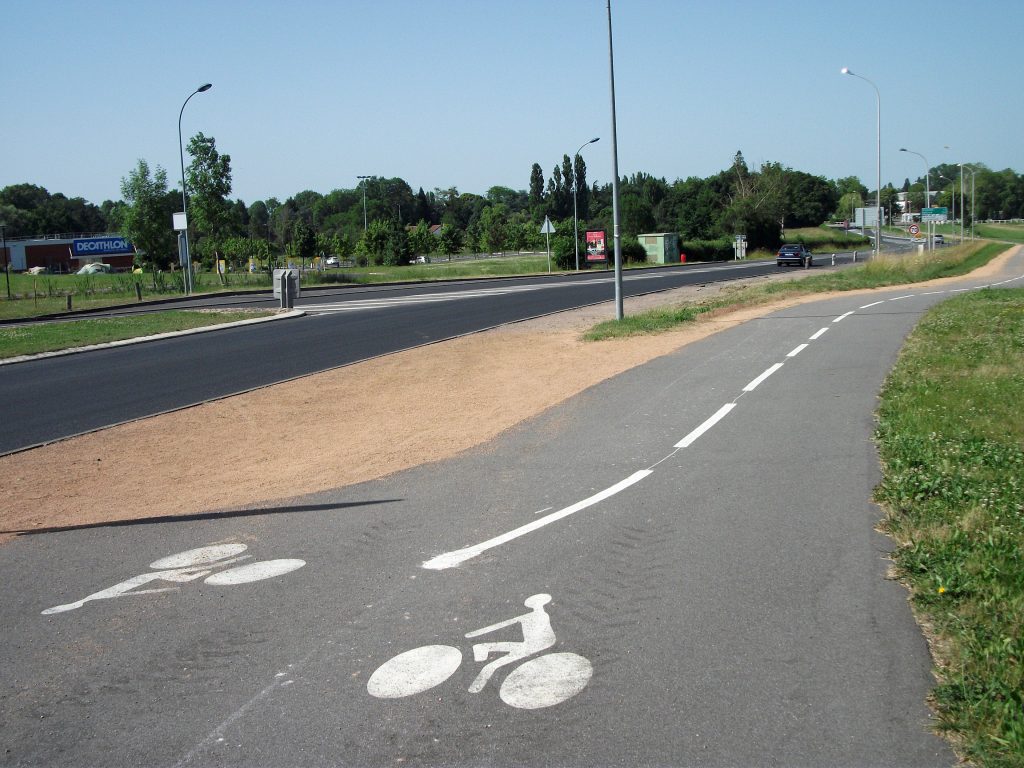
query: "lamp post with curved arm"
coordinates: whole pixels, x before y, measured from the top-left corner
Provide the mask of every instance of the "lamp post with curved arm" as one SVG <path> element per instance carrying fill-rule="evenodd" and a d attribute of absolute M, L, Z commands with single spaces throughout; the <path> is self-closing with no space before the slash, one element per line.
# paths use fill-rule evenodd
<path fill-rule="evenodd" d="M 576 177 L 575 169 L 576 165 L 575 160 L 585 146 L 599 141 L 599 137 L 595 137 L 581 145 L 573 157 L 573 171 L 574 169 L 573 188 L 574 216 L 574 240 L 575 250 L 576 272 L 580 269 L 579 259 L 578 238 L 577 205 L 577 194 L 578 180 Z"/>
<path fill-rule="evenodd" d="M 178 127 L 179 141 L 179 151 L 181 164 L 182 184 L 182 210 L 185 215 L 186 223 L 183 231 L 184 243 L 184 260 L 185 278 L 183 282 L 185 295 L 192 293 L 192 282 L 191 261 L 188 244 L 187 215 L 187 202 L 185 172 L 181 126 L 183 111 L 189 100 L 197 94 L 205 92 L 212 88 L 212 84 L 206 83 L 197 88 L 184 102 L 179 113 Z"/>
<path fill-rule="evenodd" d="M 907 152 L 918 156 L 924 161 L 926 170 L 926 195 L 925 208 L 931 208 L 930 185 L 930 166 L 926 157 L 922 154 L 906 148 L 900 148 L 900 152 Z M 932 223 L 934 222 L 928 221 L 928 250 L 933 250 L 933 244 Z"/>
<path fill-rule="evenodd" d="M 880 94 L 876 85 L 869 79 L 853 72 L 847 67 L 843 67 L 840 73 L 856 77 L 868 83 L 874 90 L 876 94 L 876 179 L 877 183 L 876 204 L 876 219 L 875 258 L 879 256 L 881 241 L 881 220 L 882 216 L 880 159 L 881 155 L 880 126 Z"/>

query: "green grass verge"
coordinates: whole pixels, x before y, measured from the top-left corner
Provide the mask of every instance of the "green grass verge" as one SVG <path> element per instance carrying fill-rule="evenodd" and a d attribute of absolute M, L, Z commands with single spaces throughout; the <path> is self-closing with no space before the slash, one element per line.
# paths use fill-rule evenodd
<path fill-rule="evenodd" d="M 684 303 L 671 308 L 662 308 L 600 323 L 583 335 L 586 340 L 597 340 L 663 331 L 696 319 L 710 311 L 760 305 L 781 299 L 821 292 L 853 290 L 911 283 L 965 274 L 985 264 L 1011 246 L 995 243 L 978 243 L 942 249 L 933 253 L 885 257 L 870 261 L 860 266 L 827 273 L 807 274 L 801 278 L 727 290 L 717 298 L 698 302 Z"/>
<path fill-rule="evenodd" d="M 975 232 L 976 236 L 985 238 L 1010 241 L 1017 243 L 1024 243 L 1024 225 L 1000 224 L 989 224 L 977 223 L 975 226 Z"/>
<path fill-rule="evenodd" d="M 911 588 L 915 609 L 932 632 L 941 679 L 933 694 L 942 729 L 952 733 L 968 760 L 983 766 L 1024 766 L 1024 410 L 1024 290 L 982 290 L 947 301 L 933 309 L 914 330 L 883 390 L 877 437 L 885 473 L 875 497 L 887 510 L 886 528 L 899 543 L 895 556 L 896 568 Z"/>
<path fill-rule="evenodd" d="M 269 312 L 226 312 L 186 311 L 161 312 L 122 318 L 86 319 L 69 321 L 38 323 L 30 325 L 0 328 L 0 359 L 61 350 L 65 349 L 232 322 L 273 314 Z"/>

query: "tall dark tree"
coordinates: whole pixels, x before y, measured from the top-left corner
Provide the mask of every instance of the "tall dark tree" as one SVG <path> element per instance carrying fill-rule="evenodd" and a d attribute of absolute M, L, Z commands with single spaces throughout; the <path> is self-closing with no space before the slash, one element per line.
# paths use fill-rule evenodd
<path fill-rule="evenodd" d="M 538 163 L 534 163 L 531 170 L 529 188 L 529 206 L 535 218 L 538 217 L 544 200 L 544 177 L 541 167 Z"/>
<path fill-rule="evenodd" d="M 587 220 L 589 213 L 589 190 L 586 179 L 586 164 L 581 154 L 577 154 L 574 159 L 574 185 L 577 199 L 576 200 L 577 215 L 580 220 Z"/>

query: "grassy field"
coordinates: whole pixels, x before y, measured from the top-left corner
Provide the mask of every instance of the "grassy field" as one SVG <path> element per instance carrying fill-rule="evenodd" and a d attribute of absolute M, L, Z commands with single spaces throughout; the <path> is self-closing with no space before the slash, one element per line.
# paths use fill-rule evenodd
<path fill-rule="evenodd" d="M 757 286 L 747 286 L 725 291 L 718 298 L 649 311 L 602 323 L 594 327 L 586 335 L 587 339 L 596 340 L 662 331 L 693 320 L 705 313 L 720 309 L 762 305 L 778 299 L 819 292 L 852 290 L 910 283 L 963 274 L 982 266 L 1010 246 L 992 243 L 977 243 L 937 250 L 934 254 L 916 254 L 912 256 L 885 257 L 867 262 L 862 266 Z"/>
<path fill-rule="evenodd" d="M 168 311 L 123 318 L 95 319 L 36 323 L 29 325 L 0 328 L 0 359 L 59 350 L 156 334 L 189 329 L 267 316 L 271 312 L 250 312 Z"/>
<path fill-rule="evenodd" d="M 875 495 L 887 510 L 886 528 L 900 544 L 894 558 L 901 577 L 910 585 L 916 611 L 932 635 L 941 681 L 932 694 L 942 728 L 953 735 L 964 756 L 979 766 L 1024 766 L 1024 410 L 1024 290 L 984 290 L 947 301 L 932 310 L 914 331 L 883 391 L 877 436 L 885 476 Z"/>
<path fill-rule="evenodd" d="M 977 223 L 975 226 L 975 234 L 979 237 L 1009 241 L 1017 243 L 1024 243 L 1024 225 L 1000 224 L 991 224 Z"/>

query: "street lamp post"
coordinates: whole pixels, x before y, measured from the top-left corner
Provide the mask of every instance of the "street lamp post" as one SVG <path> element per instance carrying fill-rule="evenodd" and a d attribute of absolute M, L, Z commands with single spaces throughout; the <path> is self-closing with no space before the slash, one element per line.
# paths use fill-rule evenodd
<path fill-rule="evenodd" d="M 192 282 L 191 261 L 188 243 L 187 216 L 187 200 L 181 124 L 184 109 L 190 99 L 197 94 L 205 92 L 212 88 L 212 84 L 206 83 L 197 88 L 184 102 L 179 113 L 178 129 L 179 139 L 179 149 L 182 179 L 182 210 L 185 215 L 186 223 L 183 231 L 184 241 L 184 260 L 185 278 L 183 282 L 184 291 L 186 295 L 192 293 Z"/>
<path fill-rule="evenodd" d="M 966 167 L 971 174 L 972 189 L 971 194 L 971 213 L 972 217 L 971 232 L 971 236 L 972 242 L 975 238 L 974 230 L 975 210 L 975 174 L 977 170 L 969 164 L 962 164 L 962 168 Z"/>
<path fill-rule="evenodd" d="M 619 207 L 619 187 L 617 153 L 617 142 L 613 44 L 611 9 L 611 0 L 607 0 L 607 9 L 611 111 L 612 178 L 612 201 L 615 281 L 615 298 L 616 320 L 622 320 L 624 316 L 623 304 L 622 265 Z"/>
<path fill-rule="evenodd" d="M 840 73 L 853 76 L 866 82 L 873 88 L 876 94 L 876 179 L 877 185 L 876 208 L 876 226 L 875 249 L 875 257 L 879 257 L 881 241 L 881 220 L 882 216 L 881 201 L 881 183 L 880 162 L 881 152 L 880 129 L 880 94 L 876 84 L 867 78 L 853 72 L 847 67 L 843 67 Z"/>
<path fill-rule="evenodd" d="M 6 241 L 6 222 L 0 224 L 0 237 L 2 237 L 4 256 L 4 264 L 6 280 L 7 297 L 10 301 L 11 297 L 10 278 L 9 274 L 10 256 L 7 250 Z"/>
<path fill-rule="evenodd" d="M 580 269 L 579 259 L 578 238 L 577 205 L 577 192 L 578 182 L 575 171 L 575 160 L 585 146 L 599 141 L 599 137 L 595 137 L 581 145 L 574 155 L 573 160 L 573 168 L 574 172 L 573 187 L 574 215 L 574 240 L 575 250 L 576 272 Z"/>
<path fill-rule="evenodd" d="M 904 148 L 900 148 L 900 152 L 907 152 L 918 156 L 924 161 L 926 170 L 926 198 L 925 207 L 931 207 L 930 190 L 930 166 L 926 158 L 923 154 Z M 929 220 L 928 225 L 929 236 L 928 249 L 933 250 L 932 222 Z"/>
<path fill-rule="evenodd" d="M 361 180 L 363 189 L 363 200 L 364 222 L 364 233 L 367 229 L 367 220 L 366 197 L 366 180 L 372 177 L 368 175 L 360 175 L 356 177 Z"/>

